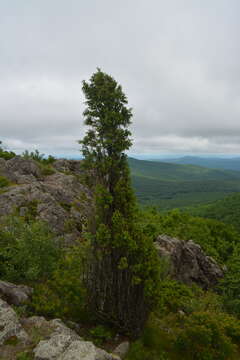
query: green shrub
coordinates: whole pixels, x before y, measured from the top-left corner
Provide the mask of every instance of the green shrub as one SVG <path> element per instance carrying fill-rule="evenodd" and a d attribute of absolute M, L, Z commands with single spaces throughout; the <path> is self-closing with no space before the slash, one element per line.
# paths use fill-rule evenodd
<path fill-rule="evenodd" d="M 240 317 L 240 246 L 238 245 L 235 249 L 233 255 L 229 260 L 226 265 L 227 265 L 227 271 L 224 277 L 219 284 L 218 289 L 222 295 L 224 305 L 227 311 Z"/>
<path fill-rule="evenodd" d="M 167 360 L 169 359 L 164 351 L 157 351 L 153 349 L 146 348 L 142 342 L 138 340 L 139 341 L 135 341 L 131 346 L 130 349 L 126 358 L 126 360 Z"/>
<path fill-rule="evenodd" d="M 239 344 L 240 336 L 240 328 L 235 319 L 225 314 L 216 314 L 212 312 L 199 312 L 193 314 L 182 321 L 182 326 L 178 328 L 178 333 L 174 345 L 176 352 L 185 359 L 210 360 L 220 360 L 235 359 L 237 351 L 236 341 Z"/>
<path fill-rule="evenodd" d="M 227 360 L 239 358 L 238 348 L 240 343 L 240 325 L 238 319 L 223 312 L 222 308 L 221 297 L 213 292 L 205 292 L 195 287 L 189 288 L 174 281 L 167 280 L 160 285 L 161 292 L 160 307 L 152 313 L 141 337 L 131 345 L 130 350 L 127 356 L 126 360 L 157 360 L 161 359 L 178 360 L 207 360 Z"/>
<path fill-rule="evenodd" d="M 160 319 L 152 315 L 149 320 L 140 339 L 139 339 L 131 345 L 129 353 L 127 355 L 126 360 L 157 360 L 161 359 L 166 360 L 222 360 L 234 360 L 239 359 L 239 354 L 238 349 L 240 342 L 240 326 L 237 320 L 233 317 L 221 312 L 207 311 L 200 311 L 187 315 L 177 313 L 164 316 Z"/>
<path fill-rule="evenodd" d="M 100 345 L 106 341 L 108 341 L 112 339 L 113 337 L 113 332 L 108 328 L 102 325 L 98 325 L 90 330 L 90 334 L 92 339 L 96 345 Z"/>
<path fill-rule="evenodd" d="M 22 352 L 18 354 L 17 355 L 16 360 L 32 360 L 34 357 L 33 353 L 30 353 L 27 351 L 23 352 Z"/>
<path fill-rule="evenodd" d="M 54 168 L 51 166 L 52 165 L 47 163 L 41 162 L 43 163 L 39 163 L 40 169 L 41 169 L 41 173 L 44 177 L 45 176 L 53 175 L 55 172 Z"/>
<path fill-rule="evenodd" d="M 4 176 L 0 176 L 0 188 L 3 188 L 9 186 L 10 184 L 9 180 L 5 177 Z"/>
<path fill-rule="evenodd" d="M 30 283 L 43 278 L 48 278 L 55 268 L 60 255 L 60 250 L 59 246 L 54 239 L 53 235 L 45 224 L 38 221 L 31 221 L 28 223 L 16 216 L 7 218 L 0 226 L 0 277 L 3 279 L 14 282 Z"/>
<path fill-rule="evenodd" d="M 22 153 L 22 157 L 25 159 L 32 159 L 36 161 L 41 162 L 44 158 L 44 154 L 42 154 L 37 150 L 30 152 L 27 150 L 26 150 Z"/>
<path fill-rule="evenodd" d="M 197 288 L 196 286 L 190 287 L 174 280 L 169 280 L 167 279 L 160 282 L 159 299 L 159 303 L 157 311 L 165 315 L 170 312 L 176 312 L 180 310 L 188 313 L 191 312 L 194 305 L 196 296 L 200 296 L 202 293 L 201 289 Z"/>
<path fill-rule="evenodd" d="M 53 163 L 56 159 L 52 156 L 50 155 L 47 157 L 45 157 L 45 154 L 41 154 L 37 149 L 34 151 L 30 152 L 27 150 L 26 150 L 22 153 L 22 157 L 26 159 L 32 159 L 42 164 L 48 165 Z"/>
<path fill-rule="evenodd" d="M 67 250 L 52 275 L 50 279 L 43 283 L 37 284 L 33 295 L 32 306 L 37 313 L 52 317 L 58 317 L 70 319 L 74 321 L 83 320 L 88 318 L 88 315 L 86 311 L 86 293 L 84 285 L 84 275 L 85 263 L 88 257 L 88 243 L 84 244 L 80 244 Z"/>
<path fill-rule="evenodd" d="M 126 360 L 166 360 L 171 359 L 167 354 L 168 350 L 166 347 L 168 346 L 169 340 L 167 337 L 164 337 L 164 333 L 158 325 L 155 318 L 152 315 L 146 325 L 141 338 L 131 344 L 130 349 L 126 357 Z"/>
<path fill-rule="evenodd" d="M 53 164 L 56 160 L 56 158 L 51 155 L 47 156 L 49 157 L 43 159 L 42 162 L 45 164 Z"/>
<path fill-rule="evenodd" d="M 33 201 L 25 202 L 27 203 L 21 205 L 21 206 L 17 208 L 17 214 L 20 215 L 20 208 L 24 207 L 25 209 L 24 215 L 20 217 L 23 218 L 21 219 L 29 223 L 30 222 L 34 221 L 36 218 L 38 213 L 37 209 L 39 202 L 38 200 L 31 200 Z"/>
<path fill-rule="evenodd" d="M 72 206 L 73 205 L 66 202 L 59 202 L 60 206 L 62 206 L 64 209 L 65 210 L 68 212 L 70 212 Z"/>
<path fill-rule="evenodd" d="M 21 341 L 17 338 L 18 337 L 14 335 L 10 337 L 4 341 L 4 345 L 10 345 L 15 346 Z"/>
<path fill-rule="evenodd" d="M 76 230 L 76 220 L 72 218 L 67 218 L 64 223 L 64 230 L 65 232 L 69 232 L 70 233 L 74 231 L 75 228 Z"/>
<path fill-rule="evenodd" d="M 14 152 L 10 151 L 8 151 L 2 147 L 2 141 L 0 141 L 0 158 L 2 158 L 6 160 L 10 160 L 12 158 L 16 156 L 16 154 Z"/>

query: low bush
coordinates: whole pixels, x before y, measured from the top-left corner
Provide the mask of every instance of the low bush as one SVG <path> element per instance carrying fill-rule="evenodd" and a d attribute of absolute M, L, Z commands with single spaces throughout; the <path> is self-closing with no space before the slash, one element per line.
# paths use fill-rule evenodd
<path fill-rule="evenodd" d="M 60 317 L 64 319 L 70 319 L 75 321 L 87 319 L 89 315 L 86 310 L 86 293 L 84 285 L 84 276 L 85 262 L 87 261 L 88 253 L 88 244 L 81 244 L 66 250 L 50 279 L 45 282 L 36 285 L 31 306 L 33 307 L 34 311 L 39 314 L 54 317 Z"/>
<path fill-rule="evenodd" d="M 44 176 L 47 176 L 52 175 L 56 172 L 54 168 L 51 166 L 52 165 L 44 162 L 43 162 L 39 163 L 39 165 L 41 170 L 41 174 Z"/>
<path fill-rule="evenodd" d="M 234 318 L 225 313 L 208 311 L 194 312 L 189 315 L 176 313 L 172 313 L 160 319 L 153 316 L 148 323 L 141 338 L 132 344 L 126 360 L 160 360 L 158 359 L 169 360 L 235 360 L 239 359 L 240 329 L 238 321 Z"/>
<path fill-rule="evenodd" d="M 185 319 L 181 320 L 181 326 L 179 326 L 178 331 L 174 345 L 176 352 L 187 360 L 197 359 L 198 360 L 218 360 L 235 359 L 237 352 L 237 345 L 240 341 L 240 327 L 235 318 L 223 313 L 218 313 L 218 314 L 211 312 L 200 312 L 194 313 Z"/>
<path fill-rule="evenodd" d="M 37 150 L 30 152 L 27 150 L 26 150 L 22 153 L 22 157 L 26 159 L 32 159 L 42 164 L 47 165 L 52 164 L 56 159 L 51 155 L 50 155 L 47 157 L 43 154 L 40 153 L 39 150 Z"/>
<path fill-rule="evenodd" d="M 25 352 L 22 352 L 18 354 L 17 355 L 16 360 L 32 360 L 34 358 L 34 354 L 27 351 L 23 351 Z"/>
<path fill-rule="evenodd" d="M 6 187 L 10 185 L 10 184 L 9 180 L 5 177 L 4 176 L 0 176 L 0 189 Z"/>
<path fill-rule="evenodd" d="M 193 306 L 194 300 L 197 294 L 201 295 L 201 290 L 196 287 L 190 287 L 174 280 L 166 279 L 160 282 L 159 303 L 157 311 L 159 313 L 166 314 L 170 312 L 176 312 L 180 310 L 186 312 L 190 312 Z"/>
<path fill-rule="evenodd" d="M 113 338 L 113 334 L 112 330 L 102 325 L 98 325 L 96 326 L 89 331 L 91 338 L 96 345 L 100 345 L 105 342 L 110 340 Z"/>
<path fill-rule="evenodd" d="M 165 336 L 164 332 L 158 325 L 154 316 L 152 316 L 146 325 L 141 338 L 131 344 L 130 349 L 126 357 L 126 360 L 166 360 L 171 359 L 167 354 L 167 348 L 170 341 L 168 334 Z"/>
<path fill-rule="evenodd" d="M 16 154 L 14 152 L 10 151 L 8 151 L 2 147 L 2 141 L 0 141 L 0 158 L 2 158 L 6 160 L 10 160 L 12 158 L 16 156 Z"/>
<path fill-rule="evenodd" d="M 30 283 L 48 278 L 55 268 L 60 256 L 60 250 L 59 246 L 54 239 L 54 236 L 44 223 L 37 221 L 31 221 L 27 222 L 22 218 L 15 216 L 5 219 L 0 225 L 0 277 L 2 279 L 18 283 Z"/>
<path fill-rule="evenodd" d="M 141 337 L 131 345 L 130 350 L 127 356 L 126 360 L 160 360 L 158 359 L 169 360 L 218 360 L 239 360 L 240 331 L 240 325 L 237 319 L 223 311 L 222 300 L 220 296 L 212 292 L 205 292 L 195 287 L 191 288 L 171 280 L 163 282 L 161 289 L 161 299 L 159 309 L 152 313 Z"/>

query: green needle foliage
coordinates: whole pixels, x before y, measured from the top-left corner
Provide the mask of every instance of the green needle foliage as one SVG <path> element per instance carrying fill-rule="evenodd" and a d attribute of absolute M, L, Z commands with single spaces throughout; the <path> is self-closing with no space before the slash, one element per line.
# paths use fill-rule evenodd
<path fill-rule="evenodd" d="M 2 148 L 2 141 L 0 141 L 0 158 L 2 158 L 6 160 L 9 160 L 16 156 L 16 154 L 15 153 L 11 151 L 7 151 L 3 146 Z"/>
<path fill-rule="evenodd" d="M 158 263 L 157 256 L 151 241 L 141 230 L 137 224 L 136 216 L 137 212 L 135 199 L 131 185 L 127 158 L 124 151 L 130 148 L 131 144 L 129 126 L 131 122 L 132 110 L 126 106 L 127 99 L 120 85 L 110 76 L 98 69 L 92 76 L 89 82 L 83 81 L 83 91 L 86 98 L 86 108 L 84 112 L 85 123 L 89 128 L 83 140 L 78 142 L 82 145 L 82 153 L 85 158 L 84 164 L 88 174 L 88 184 L 92 189 L 95 199 L 94 213 L 89 227 L 92 243 L 92 259 L 87 281 L 90 306 L 97 319 L 114 326 L 121 332 L 130 334 L 138 335 L 143 327 L 154 299 L 158 274 Z"/>

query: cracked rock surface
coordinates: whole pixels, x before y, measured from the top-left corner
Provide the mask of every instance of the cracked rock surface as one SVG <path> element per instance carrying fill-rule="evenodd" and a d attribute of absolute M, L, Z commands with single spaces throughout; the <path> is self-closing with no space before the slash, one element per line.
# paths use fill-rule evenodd
<path fill-rule="evenodd" d="M 21 343 L 22 342 L 26 343 L 28 340 L 28 335 L 20 323 L 18 317 L 16 313 L 6 302 L 1 299 L 0 300 L 0 345 L 2 345 L 8 340 L 13 337 L 18 339 Z"/>
<path fill-rule="evenodd" d="M 58 236 L 63 236 L 69 243 L 80 237 L 87 218 L 91 212 L 92 198 L 89 190 L 82 182 L 80 177 L 82 173 L 81 166 L 81 161 L 65 160 L 58 160 L 52 165 L 50 174 L 44 176 L 44 171 L 38 163 L 31 159 L 23 159 L 19 155 L 9 160 L 0 159 L 0 175 L 6 177 L 11 183 L 11 185 L 3 188 L 0 194 L 0 217 L 13 213 L 17 211 L 22 217 L 34 208 L 35 218 L 47 222 L 51 230 Z"/>
<path fill-rule="evenodd" d="M 186 241 L 175 238 L 165 235 L 159 235 L 155 242 L 155 246 L 160 256 L 168 258 L 170 262 L 170 273 L 174 278 L 187 284 L 195 283 L 205 289 L 207 289 L 214 286 L 220 278 L 224 275 L 223 271 L 213 258 L 210 257 L 205 254 L 200 245 L 196 244 L 192 240 Z"/>

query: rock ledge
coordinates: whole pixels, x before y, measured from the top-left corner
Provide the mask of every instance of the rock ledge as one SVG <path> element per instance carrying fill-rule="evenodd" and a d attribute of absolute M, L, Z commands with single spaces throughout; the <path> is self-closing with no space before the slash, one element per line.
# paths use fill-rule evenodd
<path fill-rule="evenodd" d="M 203 251 L 200 245 L 196 244 L 192 240 L 186 241 L 175 238 L 165 235 L 159 235 L 155 242 L 155 246 L 160 256 L 168 258 L 170 261 L 170 274 L 176 279 L 187 284 L 195 283 L 205 289 L 207 289 L 214 286 L 220 278 L 224 276 L 223 270 L 219 266 L 214 259 L 206 255 Z"/>

